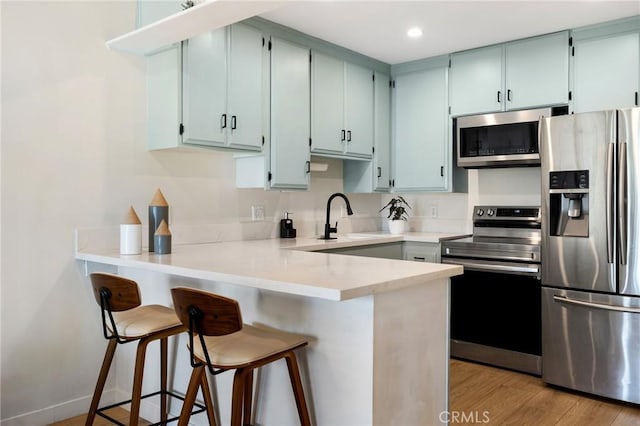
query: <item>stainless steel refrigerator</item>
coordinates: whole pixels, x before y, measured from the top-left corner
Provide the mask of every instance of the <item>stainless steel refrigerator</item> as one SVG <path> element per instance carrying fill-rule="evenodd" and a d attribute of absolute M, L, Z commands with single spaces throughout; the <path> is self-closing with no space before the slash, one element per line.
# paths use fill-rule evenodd
<path fill-rule="evenodd" d="M 640 108 L 634 108 L 543 118 L 540 128 L 540 143 L 542 187 L 542 379 L 548 383 L 629 402 L 640 403 L 640 286 L 638 245 L 640 238 Z"/>

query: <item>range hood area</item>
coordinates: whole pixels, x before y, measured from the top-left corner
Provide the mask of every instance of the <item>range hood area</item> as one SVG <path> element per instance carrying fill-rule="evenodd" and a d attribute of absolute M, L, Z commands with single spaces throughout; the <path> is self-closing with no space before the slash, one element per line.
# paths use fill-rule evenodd
<path fill-rule="evenodd" d="M 110 40 L 105 43 L 109 49 L 131 54 L 142 55 L 155 51 L 165 46 L 182 41 L 197 35 L 214 29 L 223 27 L 274 9 L 284 5 L 287 1 L 249 1 L 207 0 L 194 6 Z"/>

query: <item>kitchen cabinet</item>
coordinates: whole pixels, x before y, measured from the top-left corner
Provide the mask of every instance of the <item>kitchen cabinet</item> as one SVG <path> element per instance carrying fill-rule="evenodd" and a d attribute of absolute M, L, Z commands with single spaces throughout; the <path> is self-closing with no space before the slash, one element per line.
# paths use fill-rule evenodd
<path fill-rule="evenodd" d="M 604 36 L 584 39 L 575 38 L 573 54 L 573 92 L 572 112 L 582 112 L 638 106 L 638 93 L 640 89 L 640 31 L 619 34 L 608 34 Z"/>
<path fill-rule="evenodd" d="M 263 138 L 262 105 L 261 101 L 263 94 L 262 79 L 263 75 L 262 58 L 264 41 L 262 33 L 258 30 L 242 24 L 236 24 L 197 36 L 186 41 L 183 48 L 183 139 L 184 143 L 211 147 L 258 151 L 262 150 Z"/>
<path fill-rule="evenodd" d="M 343 166 L 343 179 L 344 191 L 348 193 L 369 193 L 374 191 L 385 192 L 390 191 L 391 177 L 390 173 L 391 163 L 391 81 L 389 75 L 378 72 L 374 72 L 374 138 L 373 161 L 345 160 Z"/>
<path fill-rule="evenodd" d="M 404 242 L 397 242 L 393 243 L 389 243 L 365 245 L 352 247 L 327 249 L 328 250 L 321 250 L 318 252 L 358 256 L 363 257 L 369 257 L 402 260 L 403 246 Z"/>
<path fill-rule="evenodd" d="M 393 121 L 394 125 L 393 152 L 394 164 L 392 181 L 395 191 L 443 191 L 450 190 L 449 179 L 451 163 L 451 149 L 449 139 L 449 120 L 447 110 L 447 64 L 431 68 L 394 76 L 393 103 Z"/>
<path fill-rule="evenodd" d="M 270 188 L 307 189 L 309 182 L 310 160 L 309 142 L 310 122 L 310 80 L 309 49 L 272 36 L 271 41 L 270 61 L 271 65 L 271 99 L 270 103 L 271 117 L 270 146 Z"/>
<path fill-rule="evenodd" d="M 269 95 L 264 109 L 268 128 L 265 146 L 262 154 L 243 153 L 235 155 L 236 171 L 236 188 L 250 188 L 304 190 L 309 187 L 310 157 L 309 145 L 310 129 L 310 81 L 309 48 L 272 36 L 268 45 L 269 54 L 266 58 L 265 86 L 269 87 Z"/>
<path fill-rule="evenodd" d="M 452 54 L 450 66 L 450 112 L 452 116 L 512 110 L 568 103 L 569 99 L 569 33 L 565 31 L 544 36 L 506 43 L 500 45 Z"/>
<path fill-rule="evenodd" d="M 343 61 L 337 58 L 314 51 L 312 55 L 311 118 L 311 152 L 315 154 L 345 158 L 355 157 L 368 159 L 372 158 L 373 144 L 373 75 L 372 71 L 358 65 Z"/>
<path fill-rule="evenodd" d="M 434 243 L 427 243 L 404 241 L 402 252 L 404 260 L 419 261 L 433 263 L 440 263 L 441 259 L 441 248 L 440 244 Z"/>

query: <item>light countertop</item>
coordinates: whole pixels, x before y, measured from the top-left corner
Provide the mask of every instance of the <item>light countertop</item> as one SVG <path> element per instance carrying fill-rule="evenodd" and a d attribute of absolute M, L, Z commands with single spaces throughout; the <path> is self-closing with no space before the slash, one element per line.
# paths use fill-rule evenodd
<path fill-rule="evenodd" d="M 78 250 L 75 259 L 111 265 L 140 268 L 173 275 L 227 283 L 292 294 L 332 300 L 344 300 L 397 289 L 462 274 L 463 270 L 461 266 L 321 253 L 312 251 L 406 241 L 437 243 L 443 240 L 462 237 L 462 234 L 410 233 L 399 235 L 378 232 L 345 235 L 335 240 L 320 240 L 312 238 L 278 239 L 173 245 L 171 254 L 161 255 L 145 252 L 139 255 L 120 255 L 118 250 Z"/>

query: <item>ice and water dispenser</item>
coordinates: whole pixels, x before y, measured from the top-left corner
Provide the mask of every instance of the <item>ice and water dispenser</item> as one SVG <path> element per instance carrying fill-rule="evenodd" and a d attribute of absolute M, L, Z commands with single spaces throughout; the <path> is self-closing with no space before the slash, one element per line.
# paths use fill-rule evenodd
<path fill-rule="evenodd" d="M 552 236 L 589 237 L 589 170 L 575 170 L 573 171 L 555 171 L 549 172 L 549 231 Z"/>

